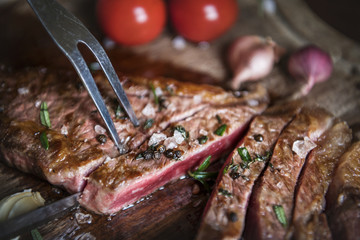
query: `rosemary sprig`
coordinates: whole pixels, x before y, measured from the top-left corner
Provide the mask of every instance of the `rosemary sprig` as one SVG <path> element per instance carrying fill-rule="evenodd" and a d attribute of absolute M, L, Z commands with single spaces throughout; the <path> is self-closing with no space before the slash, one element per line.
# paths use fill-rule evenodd
<path fill-rule="evenodd" d="M 210 164 L 210 162 L 211 156 L 208 156 L 204 161 L 194 172 L 188 171 L 189 176 L 198 181 L 202 183 L 207 191 L 211 191 L 210 190 L 208 183 L 206 181 L 207 179 L 216 178 L 216 177 L 218 174 L 218 172 L 205 172 L 206 168 L 207 169 Z"/>
<path fill-rule="evenodd" d="M 49 128 L 51 128 L 51 124 L 49 115 L 47 103 L 46 102 L 42 102 L 41 104 L 40 111 L 40 118 L 41 124 Z"/>

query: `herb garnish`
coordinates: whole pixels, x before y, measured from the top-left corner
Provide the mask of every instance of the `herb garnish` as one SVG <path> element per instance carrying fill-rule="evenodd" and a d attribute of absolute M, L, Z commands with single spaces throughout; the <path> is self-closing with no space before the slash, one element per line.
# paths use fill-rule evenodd
<path fill-rule="evenodd" d="M 240 156 L 243 162 L 241 166 L 243 168 L 248 168 L 250 163 L 252 162 L 252 160 L 250 155 L 247 149 L 245 148 L 247 147 L 240 147 L 238 148 L 237 149 L 238 153 Z"/>
<path fill-rule="evenodd" d="M 232 195 L 228 190 L 221 188 L 219 188 L 218 193 L 218 194 L 223 195 L 228 197 L 232 197 Z"/>
<path fill-rule="evenodd" d="M 221 126 L 214 131 L 215 134 L 219 136 L 223 136 L 224 132 L 226 131 L 227 125 L 226 124 L 222 124 Z"/>
<path fill-rule="evenodd" d="M 217 114 L 216 113 L 216 118 L 219 124 L 222 124 L 222 121 L 219 115 Z"/>
<path fill-rule="evenodd" d="M 271 151 L 267 151 L 264 156 L 263 156 L 256 154 L 255 157 L 254 161 L 261 161 L 268 162 L 266 161 L 270 160 L 271 156 L 272 156 L 272 152 Z"/>
<path fill-rule="evenodd" d="M 180 132 L 184 139 L 188 139 L 189 135 L 189 134 L 185 129 L 183 126 L 179 125 L 178 125 L 174 127 L 174 132 L 175 130 L 179 132 Z"/>
<path fill-rule="evenodd" d="M 233 171 L 237 171 L 239 166 L 240 165 L 234 164 L 233 160 L 232 158 L 232 162 L 224 168 L 223 173 L 224 174 L 226 174 L 229 170 Z"/>
<path fill-rule="evenodd" d="M 45 150 L 48 150 L 49 148 L 49 144 L 46 132 L 42 132 L 40 135 L 40 140 L 42 145 Z"/>
<path fill-rule="evenodd" d="M 205 171 L 208 167 L 210 164 L 210 162 L 211 156 L 208 156 L 200 166 L 193 172 L 188 171 L 189 176 L 197 180 L 202 183 L 207 191 L 211 191 L 210 190 L 209 186 L 205 180 L 210 178 L 214 178 L 216 177 L 218 173 L 216 172 L 205 172 Z"/>
<path fill-rule="evenodd" d="M 285 229 L 287 226 L 287 221 L 285 213 L 283 208 L 282 205 L 273 205 L 273 209 L 278 220 L 282 225 Z"/>
<path fill-rule="evenodd" d="M 115 111 L 115 118 L 118 119 L 126 119 L 127 117 L 125 113 L 125 110 L 119 105 L 117 105 L 117 107 Z"/>
<path fill-rule="evenodd" d="M 42 102 L 41 104 L 40 113 L 40 118 L 41 124 L 49 128 L 51 128 L 51 124 L 49 115 L 47 103 L 46 102 Z"/>
<path fill-rule="evenodd" d="M 34 240 L 43 240 L 42 236 L 41 235 L 37 229 L 33 229 L 32 231 L 31 229 L 31 235 L 33 239 Z"/>
<path fill-rule="evenodd" d="M 143 126 L 144 129 L 148 129 L 152 127 L 154 122 L 154 119 L 147 119 L 144 124 L 144 128 Z"/>
<path fill-rule="evenodd" d="M 150 85 L 152 92 L 154 96 L 155 105 L 158 105 L 159 103 L 159 99 L 156 93 L 156 91 L 154 86 L 151 82 Z"/>
<path fill-rule="evenodd" d="M 204 135 L 200 137 L 199 136 L 198 140 L 200 144 L 205 144 L 208 140 L 208 136 Z"/>

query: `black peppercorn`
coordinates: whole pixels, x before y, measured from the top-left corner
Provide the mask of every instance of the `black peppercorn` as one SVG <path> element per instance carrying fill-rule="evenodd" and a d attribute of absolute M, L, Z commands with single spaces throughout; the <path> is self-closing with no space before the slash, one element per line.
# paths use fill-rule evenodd
<path fill-rule="evenodd" d="M 171 149 L 169 149 L 165 151 L 164 154 L 167 158 L 171 158 L 171 160 L 174 156 L 174 151 Z"/>
<path fill-rule="evenodd" d="M 180 150 L 175 150 L 174 153 L 174 159 L 179 159 L 183 154 L 184 153 Z"/>
<path fill-rule="evenodd" d="M 240 177 L 240 173 L 239 173 L 236 171 L 231 171 L 229 174 L 230 177 L 235 180 L 236 179 Z"/>
<path fill-rule="evenodd" d="M 161 155 L 161 153 L 157 151 L 154 151 L 153 154 L 153 158 L 156 159 L 160 159 Z"/>
<path fill-rule="evenodd" d="M 96 136 L 97 141 L 102 144 L 106 143 L 107 139 L 106 135 L 102 134 L 100 134 Z"/>
<path fill-rule="evenodd" d="M 160 144 L 160 146 L 159 144 L 156 148 L 156 152 L 157 151 L 160 153 L 164 153 L 166 149 L 165 146 Z"/>
<path fill-rule="evenodd" d="M 253 136 L 255 141 L 260 142 L 261 142 L 265 139 L 264 138 L 261 134 L 257 134 Z"/>
<path fill-rule="evenodd" d="M 228 216 L 230 221 L 233 222 L 234 222 L 238 221 L 238 217 L 236 213 L 234 212 L 230 212 Z"/>
<path fill-rule="evenodd" d="M 153 152 L 151 150 L 147 150 L 142 153 L 142 154 L 145 160 L 149 160 L 152 159 L 153 155 Z"/>

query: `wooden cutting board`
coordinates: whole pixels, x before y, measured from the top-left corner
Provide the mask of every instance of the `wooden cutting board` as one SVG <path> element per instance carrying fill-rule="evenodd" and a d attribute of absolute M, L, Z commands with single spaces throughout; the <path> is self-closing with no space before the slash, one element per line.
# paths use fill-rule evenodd
<path fill-rule="evenodd" d="M 277 0 L 277 12 L 272 14 L 261 11 L 256 0 L 239 0 L 240 15 L 234 27 L 222 37 L 209 44 L 186 43 L 186 48 L 179 50 L 174 48 L 172 42 L 175 35 L 169 28 L 157 39 L 151 43 L 143 46 L 128 48 L 108 45 L 97 26 L 94 14 L 95 1 L 81 0 L 75 2 L 62 0 L 62 4 L 81 19 L 98 38 L 103 42 L 116 69 L 126 74 L 137 74 L 149 77 L 163 76 L 175 78 L 184 81 L 204 82 L 223 85 L 231 76 L 225 61 L 226 48 L 235 37 L 246 34 L 253 34 L 271 37 L 290 52 L 296 48 L 307 43 L 314 43 L 331 53 L 334 62 L 335 70 L 329 81 L 316 85 L 309 95 L 304 99 L 307 103 L 320 105 L 347 122 L 353 130 L 354 140 L 360 140 L 360 45 L 337 32 L 323 22 L 301 0 Z M 64 216 L 38 228 L 44 239 L 194 239 L 205 204 L 209 195 L 201 186 L 199 193 L 196 189 L 197 182 L 188 178 L 169 183 L 134 206 L 113 216 L 99 216 L 88 212 L 81 208 L 75 209 Z M 6 1 L 0 5 L 0 61 L 1 67 L 21 68 L 31 66 L 42 66 L 50 68 L 71 68 L 70 64 L 54 44 L 24 1 Z M 68 195 L 62 190 L 36 178 L 0 164 L 0 198 L 19 191 L 30 188 L 41 193 L 48 203 Z M 273 99 L 277 101 L 294 89 L 295 84 L 285 71 L 281 62 L 268 77 L 261 81 L 269 90 Z M 31 238 L 30 234 L 24 234 L 21 239 Z"/>

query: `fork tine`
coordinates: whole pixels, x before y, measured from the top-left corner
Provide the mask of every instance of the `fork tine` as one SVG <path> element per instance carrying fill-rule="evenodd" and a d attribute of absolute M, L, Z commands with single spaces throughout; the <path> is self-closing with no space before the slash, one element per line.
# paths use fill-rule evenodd
<path fill-rule="evenodd" d="M 92 52 L 95 56 L 103 70 L 115 93 L 118 99 L 121 103 L 128 116 L 135 127 L 139 126 L 139 123 L 134 112 L 122 87 L 118 77 L 105 51 L 95 38 L 91 34 L 92 38 L 87 40 L 89 41 L 83 42 Z"/>
<path fill-rule="evenodd" d="M 127 152 L 127 147 L 121 143 L 120 139 L 113 122 L 108 111 L 99 91 L 85 61 L 78 50 L 75 50 L 67 56 L 73 65 L 78 74 L 84 83 L 87 90 L 94 102 L 107 127 L 114 142 L 121 154 Z"/>

